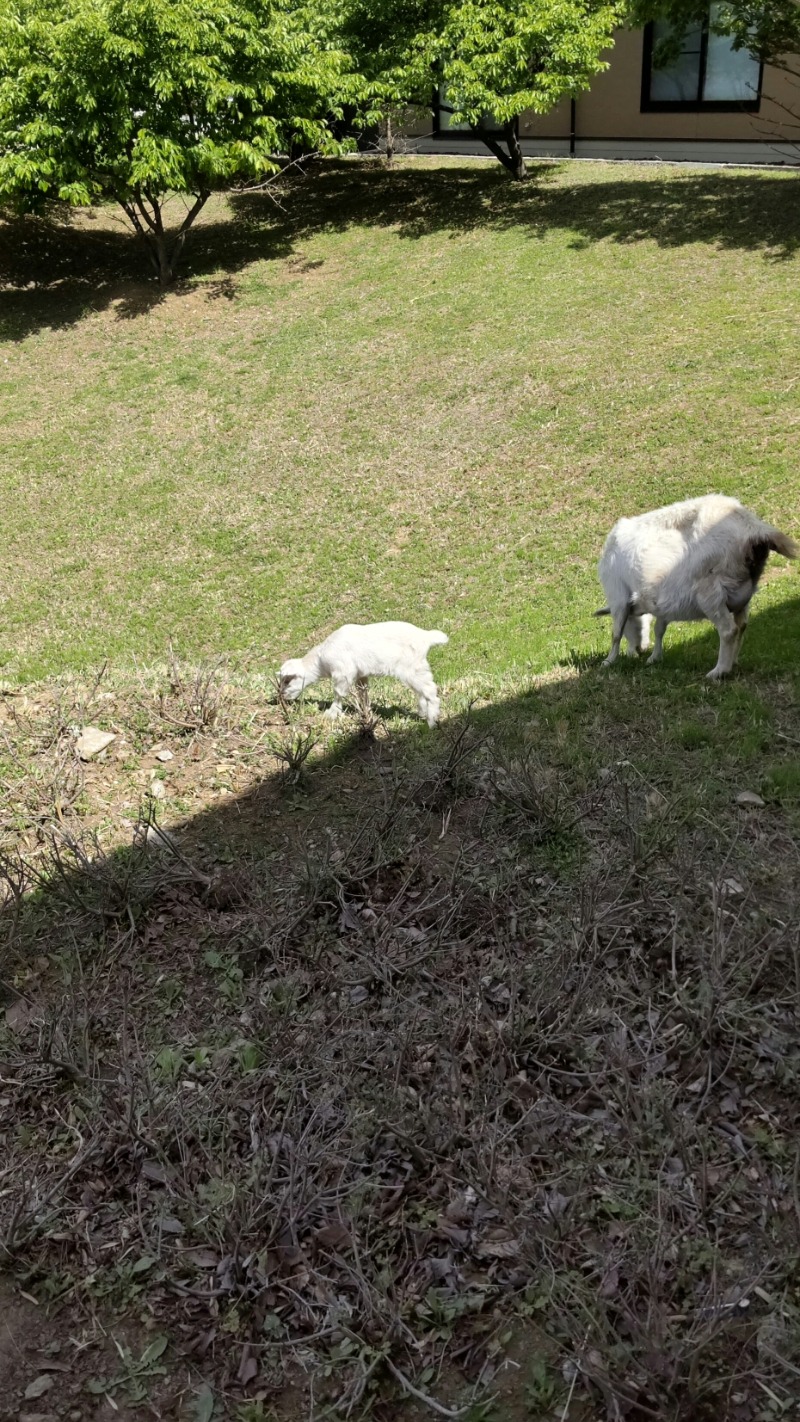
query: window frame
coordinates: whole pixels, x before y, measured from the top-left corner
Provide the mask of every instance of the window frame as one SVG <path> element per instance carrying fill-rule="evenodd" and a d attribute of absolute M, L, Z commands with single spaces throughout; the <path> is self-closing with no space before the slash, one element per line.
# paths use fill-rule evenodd
<path fill-rule="evenodd" d="M 649 98 L 653 72 L 654 22 L 650 20 L 644 29 L 642 62 L 641 113 L 758 113 L 761 105 L 764 65 L 763 60 L 759 62 L 756 96 L 747 100 L 705 100 L 699 97 L 692 100 L 656 100 Z M 706 76 L 710 11 L 709 6 L 709 13 L 703 23 L 701 33 L 698 90 L 701 94 Z"/>
<path fill-rule="evenodd" d="M 433 136 L 467 140 L 481 137 L 482 131 L 492 138 L 503 138 L 505 127 L 501 124 L 494 128 L 481 129 L 480 125 L 474 127 L 458 128 L 442 127 L 440 116 L 442 111 L 447 112 L 449 107 L 441 101 L 442 85 L 433 88 L 432 108 L 433 112 Z M 515 120 L 515 131 L 518 131 L 518 120 Z M 454 112 L 451 106 L 449 113 Z"/>

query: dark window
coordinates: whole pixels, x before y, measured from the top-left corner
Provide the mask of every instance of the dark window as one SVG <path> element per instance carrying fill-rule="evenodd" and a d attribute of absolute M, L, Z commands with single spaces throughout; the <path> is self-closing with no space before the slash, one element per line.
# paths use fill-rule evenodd
<path fill-rule="evenodd" d="M 469 135 L 473 133 L 473 127 L 466 121 L 453 121 L 453 108 L 447 98 L 445 89 L 441 87 L 434 92 L 434 104 L 435 130 L 440 133 L 464 134 Z M 503 126 L 490 114 L 483 116 L 476 128 L 478 133 L 487 133 L 491 135 L 502 134 Z"/>
<path fill-rule="evenodd" d="M 668 20 L 651 22 L 645 29 L 642 97 L 642 111 L 755 111 L 759 108 L 762 66 L 746 49 L 734 50 L 729 37 L 713 33 L 712 26 L 722 5 L 712 4 L 704 24 L 687 29 L 680 42 L 680 52 L 659 63 L 659 49 L 673 32 Z"/>

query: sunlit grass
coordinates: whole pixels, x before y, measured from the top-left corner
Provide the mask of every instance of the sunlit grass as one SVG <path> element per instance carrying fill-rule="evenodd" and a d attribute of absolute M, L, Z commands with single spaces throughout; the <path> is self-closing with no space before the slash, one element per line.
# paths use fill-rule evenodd
<path fill-rule="evenodd" d="M 163 301 L 145 281 L 141 254 L 111 214 L 65 229 L 7 225 L 5 339 L 0 387 L 4 541 L 0 643 L 3 676 L 26 679 L 95 663 L 159 657 L 170 636 L 187 656 L 232 651 L 252 670 L 266 668 L 343 621 L 401 617 L 447 629 L 452 641 L 438 662 L 446 679 L 474 670 L 544 669 L 561 659 L 600 651 L 608 630 L 589 615 L 601 600 L 594 567 L 604 535 L 618 514 L 714 489 L 736 494 L 788 531 L 797 530 L 798 474 L 796 339 L 798 315 L 797 186 L 794 175 L 696 172 L 617 165 L 542 166 L 524 190 L 481 162 L 414 162 L 392 175 L 354 164 L 326 167 L 286 193 L 281 210 L 265 195 L 216 202 L 194 239 L 185 286 Z M 777 622 L 767 647 L 754 626 L 741 665 L 782 667 L 794 647 Z M 757 603 L 772 608 L 796 589 L 793 571 L 774 562 Z M 684 627 L 669 634 L 673 659 L 695 634 Z"/>

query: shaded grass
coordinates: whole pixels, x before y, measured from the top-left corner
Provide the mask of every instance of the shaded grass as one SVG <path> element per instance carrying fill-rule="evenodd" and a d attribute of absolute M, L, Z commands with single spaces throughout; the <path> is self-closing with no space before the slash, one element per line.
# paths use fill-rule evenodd
<path fill-rule="evenodd" d="M 218 200 L 195 236 L 186 286 L 164 300 L 151 285 L 135 283 L 138 248 L 100 215 L 82 228 L 8 223 L 4 233 L 6 360 L 0 392 L 6 512 L 3 619 L 0 650 L 5 675 L 27 678 L 101 660 L 159 656 L 169 635 L 190 655 L 225 650 L 268 666 L 343 621 L 399 616 L 446 628 L 453 639 L 441 662 L 449 676 L 482 666 L 543 669 L 557 658 L 599 651 L 605 632 L 588 618 L 598 598 L 593 565 L 604 535 L 618 513 L 713 489 L 734 493 L 791 531 L 798 495 L 795 367 L 797 187 L 794 175 L 543 165 L 519 192 L 486 164 L 408 162 L 392 175 L 362 163 L 325 166 L 286 193 L 283 211 L 264 195 Z M 770 608 L 788 594 L 791 572 L 775 565 L 759 598 Z M 791 644 L 778 626 L 770 665 L 783 664 Z M 692 633 L 672 633 L 686 657 Z"/>
<path fill-rule="evenodd" d="M 131 683 L 115 671 L 93 688 L 69 677 L 2 700 L 4 809 L 0 817 L 0 936 L 6 1016 L 0 1035 L 5 1097 L 0 1242 L 16 1282 L 55 1310 L 51 1326 L 66 1350 L 81 1311 L 168 1335 L 167 1382 L 188 1403 L 210 1388 L 221 1416 L 240 1419 L 248 1398 L 283 1415 L 411 1415 L 406 1384 L 493 1422 L 604 1415 L 669 1422 L 761 1422 L 764 1387 L 785 1412 L 792 1405 L 798 1334 L 797 1082 L 800 1078 L 796 757 L 797 687 L 792 677 L 743 679 L 721 696 L 679 669 L 657 681 L 636 662 L 614 677 L 572 664 L 538 679 L 466 677 L 444 689 L 445 725 L 429 732 L 389 684 L 374 689 L 379 724 L 365 737 L 356 717 L 331 732 L 315 696 L 285 717 L 258 682 L 171 665 Z M 103 761 L 78 766 L 71 727 L 87 717 L 118 736 Z M 295 778 L 281 768 L 281 737 L 316 741 Z M 762 794 L 763 806 L 738 805 L 741 790 Z"/>

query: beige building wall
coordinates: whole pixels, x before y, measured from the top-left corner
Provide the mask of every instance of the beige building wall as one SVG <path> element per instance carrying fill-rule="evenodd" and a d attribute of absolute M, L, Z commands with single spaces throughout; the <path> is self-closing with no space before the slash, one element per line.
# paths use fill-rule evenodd
<path fill-rule="evenodd" d="M 521 115 L 519 128 L 523 149 L 532 155 L 659 158 L 685 160 L 800 164 L 800 86 L 789 74 L 768 65 L 764 68 L 759 112 L 641 112 L 644 32 L 620 29 L 609 55 L 609 69 L 595 77 L 590 90 L 577 97 L 574 108 L 567 98 L 545 116 L 528 111 Z M 434 134 L 431 116 L 418 111 L 404 130 L 407 137 L 416 138 L 418 151 L 486 152 L 479 139 L 469 134 Z M 794 124 L 784 108 L 792 109 L 799 115 Z"/>
<path fill-rule="evenodd" d="M 776 98 L 786 103 L 798 102 L 800 92 L 785 73 L 767 66 L 764 70 L 760 110 L 758 114 L 701 112 L 691 113 L 640 112 L 644 39 L 643 31 L 620 30 L 616 36 L 609 69 L 596 77 L 590 90 L 578 98 L 576 104 L 576 134 L 586 138 L 670 138 L 686 140 L 725 140 L 752 141 L 784 133 L 781 110 L 770 100 Z"/>

